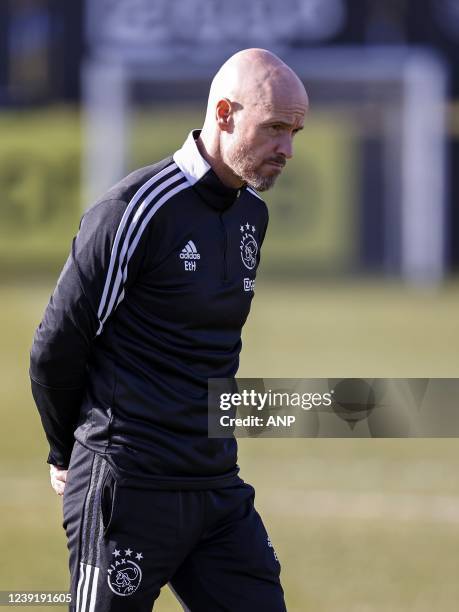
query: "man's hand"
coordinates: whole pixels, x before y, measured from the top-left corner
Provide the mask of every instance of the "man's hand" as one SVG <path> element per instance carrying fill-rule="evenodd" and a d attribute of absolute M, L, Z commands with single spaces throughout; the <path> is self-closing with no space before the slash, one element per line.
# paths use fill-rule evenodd
<path fill-rule="evenodd" d="M 67 470 L 50 464 L 50 476 L 51 484 L 56 493 L 60 496 L 62 496 L 64 492 L 67 475 Z"/>

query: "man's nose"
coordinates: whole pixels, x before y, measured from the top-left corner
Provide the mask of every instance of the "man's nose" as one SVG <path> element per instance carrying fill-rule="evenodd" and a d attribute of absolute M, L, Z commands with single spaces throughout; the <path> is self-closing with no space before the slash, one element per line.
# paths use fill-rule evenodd
<path fill-rule="evenodd" d="M 278 153 L 283 155 L 285 158 L 290 159 L 293 157 L 293 145 L 292 136 L 288 134 L 283 134 L 282 138 L 278 144 L 277 151 Z"/>

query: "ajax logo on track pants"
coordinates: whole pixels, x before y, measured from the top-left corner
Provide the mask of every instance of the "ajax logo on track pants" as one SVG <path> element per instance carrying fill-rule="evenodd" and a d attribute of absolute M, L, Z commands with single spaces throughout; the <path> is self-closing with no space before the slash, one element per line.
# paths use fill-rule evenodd
<path fill-rule="evenodd" d="M 107 460 L 75 442 L 64 495 L 64 527 L 67 533 L 70 563 L 72 602 L 70 612 L 150 612 L 163 586 L 168 584 L 185 610 L 196 612 L 239 611 L 282 612 L 286 611 L 280 579 L 280 563 L 260 517 L 254 507 L 254 488 L 244 483 L 226 488 L 207 490 L 155 490 L 118 485 Z"/>

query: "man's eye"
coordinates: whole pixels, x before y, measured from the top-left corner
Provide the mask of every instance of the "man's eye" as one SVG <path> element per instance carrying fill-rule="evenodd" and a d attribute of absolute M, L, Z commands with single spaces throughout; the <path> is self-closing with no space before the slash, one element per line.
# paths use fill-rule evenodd
<path fill-rule="evenodd" d="M 272 131 L 277 132 L 281 131 L 283 128 L 283 126 L 277 124 L 270 126 L 270 127 Z"/>

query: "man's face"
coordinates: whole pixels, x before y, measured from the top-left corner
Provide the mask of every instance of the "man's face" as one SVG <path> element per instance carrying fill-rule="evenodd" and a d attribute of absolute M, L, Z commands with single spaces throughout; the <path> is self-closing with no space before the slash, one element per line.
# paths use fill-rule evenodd
<path fill-rule="evenodd" d="M 304 116 L 307 108 L 305 103 L 279 102 L 272 104 L 255 106 L 251 109 L 244 109 L 235 115 L 234 128 L 231 140 L 224 154 L 224 161 L 234 174 L 250 186 L 259 191 L 264 191 L 271 188 L 280 174 L 288 159 L 293 157 L 293 139 L 296 133 L 303 128 Z"/>

